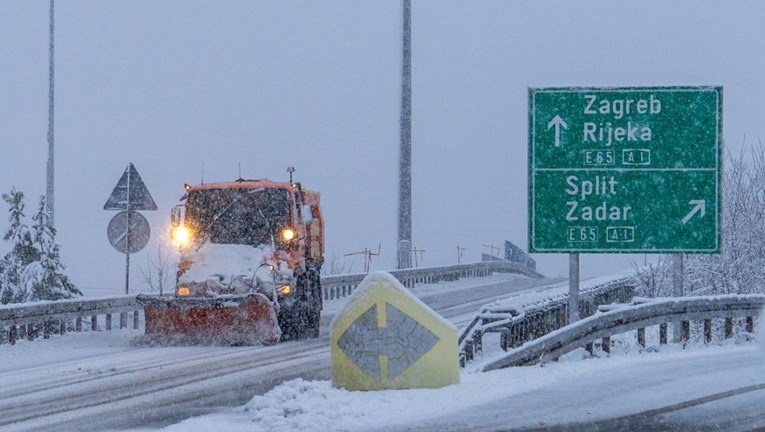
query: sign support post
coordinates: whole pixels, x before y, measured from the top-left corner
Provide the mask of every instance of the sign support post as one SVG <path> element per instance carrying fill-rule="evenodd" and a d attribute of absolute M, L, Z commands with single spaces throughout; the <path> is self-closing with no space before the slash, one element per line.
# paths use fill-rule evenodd
<path fill-rule="evenodd" d="M 579 272 L 579 253 L 571 253 L 569 257 L 569 311 L 568 316 L 569 324 L 573 323 L 579 320 L 579 283 L 580 279 Z"/>
<path fill-rule="evenodd" d="M 683 272 L 683 254 L 672 254 L 673 278 L 673 297 L 683 297 L 683 292 L 684 279 Z M 678 321 L 673 323 L 673 340 L 676 344 L 682 342 L 683 337 L 682 326 L 682 322 Z"/>
<path fill-rule="evenodd" d="M 127 190 L 127 197 L 126 206 L 127 210 L 125 230 L 126 252 L 125 251 L 126 259 L 126 265 L 125 288 L 125 295 L 129 295 L 129 279 L 130 257 L 130 218 L 131 202 L 130 197 L 131 175 L 129 168 L 127 171 L 127 182 L 126 186 Z"/>

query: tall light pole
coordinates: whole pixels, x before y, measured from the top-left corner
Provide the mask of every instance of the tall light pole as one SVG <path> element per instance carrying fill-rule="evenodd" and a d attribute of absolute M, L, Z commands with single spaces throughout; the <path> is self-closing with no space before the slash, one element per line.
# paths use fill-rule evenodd
<path fill-rule="evenodd" d="M 50 0 L 49 45 L 49 101 L 48 114 L 49 120 L 47 136 L 48 144 L 47 176 L 46 187 L 46 210 L 49 215 L 48 222 L 50 226 L 54 226 L 54 0 Z"/>
<path fill-rule="evenodd" d="M 403 56 L 402 79 L 402 101 L 400 117 L 400 159 L 399 182 L 398 241 L 398 263 L 397 268 L 410 268 L 412 264 L 411 254 L 412 228 L 411 169 L 411 0 L 403 0 Z"/>

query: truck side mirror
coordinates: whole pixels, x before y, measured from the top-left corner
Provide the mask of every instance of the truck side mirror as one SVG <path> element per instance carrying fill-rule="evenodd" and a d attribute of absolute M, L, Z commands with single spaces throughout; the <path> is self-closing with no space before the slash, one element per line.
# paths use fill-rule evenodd
<path fill-rule="evenodd" d="M 176 227 L 180 225 L 182 216 L 182 208 L 181 206 L 177 206 L 172 208 L 171 213 L 171 227 Z"/>
<path fill-rule="evenodd" d="M 305 224 L 309 224 L 313 222 L 313 217 L 310 205 L 303 205 L 302 208 L 302 215 L 303 221 Z"/>

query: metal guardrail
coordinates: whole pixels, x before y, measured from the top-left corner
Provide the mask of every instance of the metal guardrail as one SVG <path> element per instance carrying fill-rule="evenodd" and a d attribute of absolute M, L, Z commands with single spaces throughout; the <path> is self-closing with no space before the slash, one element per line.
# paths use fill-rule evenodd
<path fill-rule="evenodd" d="M 63 334 L 68 331 L 99 330 L 112 330 L 112 316 L 119 313 L 119 328 L 128 328 L 128 314 L 132 314 L 132 328 L 138 329 L 143 308 L 136 300 L 136 296 L 120 296 L 107 298 L 62 300 L 53 302 L 42 302 L 0 305 L 0 343 L 14 343 L 20 338 L 34 339 L 40 332 L 45 339 L 53 333 Z M 479 277 L 491 275 L 495 272 L 508 272 L 522 274 L 534 277 L 543 277 L 532 269 L 510 262 L 481 262 L 479 263 L 427 268 L 420 268 L 389 271 L 404 285 L 411 288 L 417 283 L 432 283 L 470 277 Z M 327 300 L 349 296 L 367 274 L 329 276 L 322 277 L 323 297 Z M 99 327 L 99 322 L 103 322 L 103 327 Z"/>
<path fill-rule="evenodd" d="M 557 358 L 578 348 L 585 347 L 592 353 L 594 349 L 593 341 L 602 339 L 601 348 L 610 353 L 611 337 L 630 331 L 637 331 L 637 341 L 641 346 L 645 346 L 645 328 L 659 325 L 659 334 L 660 344 L 667 344 L 668 323 L 679 323 L 682 343 L 687 343 L 690 339 L 690 321 L 703 321 L 704 340 L 708 343 L 712 341 L 713 319 L 724 320 L 724 338 L 732 338 L 735 318 L 743 320 L 745 332 L 753 333 L 755 321 L 765 305 L 765 295 L 727 295 L 720 296 L 661 299 L 653 301 L 641 299 L 645 303 L 618 308 L 586 318 L 553 333 L 548 334 L 530 343 L 511 350 L 506 354 L 482 366 L 482 370 L 486 371 L 513 366 L 526 365 Z"/>
<path fill-rule="evenodd" d="M 482 277 L 489 276 L 495 273 L 514 273 L 539 278 L 543 277 L 543 275 L 528 267 L 508 261 L 490 261 L 470 264 L 463 264 L 441 267 L 419 268 L 392 270 L 388 272 L 398 279 L 405 287 L 412 288 L 418 283 L 428 284 L 443 281 L 451 281 L 469 277 Z M 321 280 L 324 300 L 329 300 L 349 296 L 367 275 L 365 272 L 360 274 L 327 276 L 323 276 Z"/>
<path fill-rule="evenodd" d="M 568 324 L 568 293 L 562 293 L 555 297 L 528 304 L 505 306 L 490 305 L 484 306 L 468 325 L 460 333 L 458 341 L 459 345 L 460 364 L 463 368 L 468 362 L 473 360 L 476 353 L 483 351 L 483 336 L 487 333 L 500 333 L 500 346 L 505 351 L 536 339 L 563 327 Z M 580 294 L 579 317 L 588 317 L 597 312 L 599 306 L 616 302 L 621 304 L 633 300 L 635 284 L 633 277 L 625 277 L 584 288 Z"/>
<path fill-rule="evenodd" d="M 19 337 L 26 337 L 33 340 L 40 330 L 44 338 L 48 338 L 52 332 L 62 334 L 69 330 L 83 331 L 83 321 L 88 321 L 90 330 L 94 331 L 98 330 L 99 316 L 103 316 L 102 320 L 105 330 L 112 330 L 112 315 L 120 314 L 119 327 L 127 328 L 127 315 L 132 312 L 133 320 L 133 328 L 137 329 L 139 325 L 139 313 L 142 308 L 136 301 L 135 296 L 122 296 L 117 297 L 90 299 L 86 300 L 77 299 L 4 305 L 0 306 L 0 329 L 7 328 L 7 342 L 14 344 Z M 0 343 L 5 341 L 5 331 L 3 337 L 0 337 Z M 73 325 L 68 326 L 71 320 Z"/>

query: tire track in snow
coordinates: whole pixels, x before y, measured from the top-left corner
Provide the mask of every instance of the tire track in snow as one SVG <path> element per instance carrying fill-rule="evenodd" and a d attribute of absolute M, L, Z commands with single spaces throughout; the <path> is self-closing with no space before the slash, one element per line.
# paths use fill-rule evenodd
<path fill-rule="evenodd" d="M 144 426 L 148 424 L 168 424 L 222 406 L 242 405 L 256 394 L 263 393 L 284 381 L 296 378 L 327 379 L 329 375 L 329 352 L 328 323 L 333 316 L 328 314 L 321 317 L 325 325 L 320 339 L 282 343 L 271 347 L 220 348 L 213 351 L 184 349 L 179 351 L 165 347 L 144 349 L 157 352 L 146 359 L 142 347 L 126 360 L 119 358 L 124 352 L 96 358 L 89 361 L 99 373 L 95 375 L 83 373 L 79 360 L 67 362 L 61 369 L 54 365 L 54 373 L 72 372 L 72 377 L 53 377 L 5 389 L 0 397 L 0 426 L 14 430 L 38 430 L 44 427 L 57 427 L 69 430 L 87 430 Z M 557 284 L 559 280 L 523 278 L 504 282 L 486 281 L 485 285 L 473 286 L 441 293 L 422 294 L 422 300 L 457 324 L 469 321 L 480 306 L 513 293 Z M 51 366 L 39 366 L 35 371 L 49 371 Z"/>
<path fill-rule="evenodd" d="M 162 371 L 142 369 L 72 384 L 67 395 L 49 389 L 21 398 L 5 399 L 7 402 L 0 406 L 0 426 L 10 426 L 34 419 L 47 417 L 68 412 L 96 407 L 147 395 L 160 393 L 205 380 L 213 380 L 219 377 L 286 362 L 282 353 L 254 359 L 251 352 L 239 352 L 221 356 L 211 356 L 201 361 L 197 359 Z M 297 350 L 289 360 L 296 362 L 300 362 L 323 351 L 324 347 L 320 346 L 309 350 Z"/>

